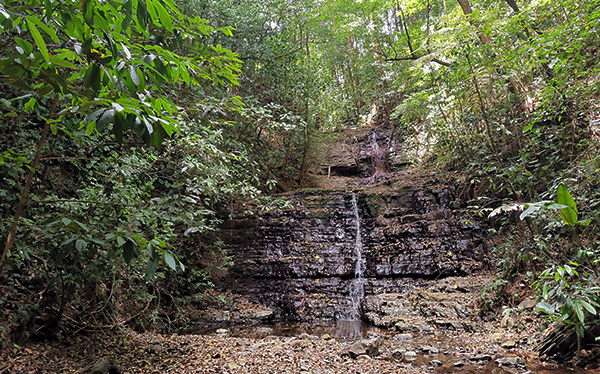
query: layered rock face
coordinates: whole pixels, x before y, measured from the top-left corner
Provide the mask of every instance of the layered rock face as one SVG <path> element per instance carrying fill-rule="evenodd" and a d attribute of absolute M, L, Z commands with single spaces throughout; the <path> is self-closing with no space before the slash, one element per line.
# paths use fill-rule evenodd
<path fill-rule="evenodd" d="M 272 209 L 260 210 L 252 206 L 237 207 L 238 215 L 224 224 L 221 238 L 235 262 L 223 284 L 232 291 L 245 295 L 251 300 L 272 308 L 277 320 L 292 321 L 335 320 L 353 318 L 353 308 L 350 290 L 360 263 L 364 264 L 361 298 L 364 304 L 365 296 L 387 293 L 401 293 L 409 291 L 417 279 L 429 279 L 468 274 L 483 267 L 486 252 L 479 220 L 466 214 L 464 204 L 455 200 L 455 189 L 445 186 L 425 189 L 408 188 L 388 191 L 384 193 L 308 190 L 279 196 Z M 357 253 L 358 240 L 362 249 Z"/>
<path fill-rule="evenodd" d="M 390 128 L 360 128 L 352 130 L 346 130 L 337 141 L 332 144 L 322 156 L 320 172 L 324 174 L 330 173 L 334 175 L 361 177 L 371 177 L 380 173 L 399 171 L 407 166 L 407 160 L 404 159 L 400 140 L 394 137 L 394 130 Z"/>

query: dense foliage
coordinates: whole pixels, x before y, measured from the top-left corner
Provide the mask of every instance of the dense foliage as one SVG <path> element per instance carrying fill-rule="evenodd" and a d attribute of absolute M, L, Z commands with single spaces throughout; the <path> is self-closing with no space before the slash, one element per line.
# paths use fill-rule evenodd
<path fill-rule="evenodd" d="M 24 291 L 32 281 L 47 284 L 42 302 L 30 294 L 20 314 L 15 303 L 0 296 L 6 318 L 30 333 L 36 317 L 59 321 L 65 309 L 88 300 L 79 323 L 102 323 L 120 313 L 132 316 L 165 295 L 173 302 L 207 284 L 210 270 L 228 262 L 212 235 L 231 198 L 293 188 L 308 183 L 311 166 L 330 130 L 361 126 L 389 126 L 402 137 L 404 150 L 412 162 L 463 171 L 463 179 L 474 207 L 485 215 L 500 206 L 519 214 L 494 214 L 495 226 L 506 244 L 498 246 L 500 279 L 490 289 L 486 307 L 495 308 L 518 301 L 508 281 L 521 276 L 538 290 L 539 311 L 573 326 L 580 336 L 598 320 L 597 261 L 600 207 L 599 108 L 599 1 L 375 0 L 232 1 L 228 0 L 24 1 L 10 1 L 0 4 L 0 109 L 1 113 L 0 194 L 3 281 L 11 295 Z M 127 290 L 137 296 L 120 310 L 105 300 L 115 296 L 116 284 L 129 282 Z M 163 267 L 186 273 L 187 282 L 164 274 Z M 184 264 L 204 264 L 191 269 Z"/>

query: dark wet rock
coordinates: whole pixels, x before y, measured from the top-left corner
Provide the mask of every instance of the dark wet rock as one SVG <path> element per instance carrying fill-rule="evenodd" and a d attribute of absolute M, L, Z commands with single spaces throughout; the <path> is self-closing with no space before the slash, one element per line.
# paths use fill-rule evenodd
<path fill-rule="evenodd" d="M 113 358 L 106 357 L 91 365 L 81 370 L 79 373 L 84 374 L 120 374 L 121 370 L 114 360 Z"/>
<path fill-rule="evenodd" d="M 496 359 L 494 362 L 500 366 L 514 367 L 516 368 L 525 369 L 525 362 L 523 358 L 516 356 L 507 356 L 509 357 L 504 357 Z"/>
<path fill-rule="evenodd" d="M 234 264 L 219 285 L 233 292 L 247 296 L 252 302 L 269 307 L 272 313 L 264 312 L 243 317 L 250 320 L 297 321 L 332 320 L 347 318 L 350 309 L 349 286 L 354 276 L 356 232 L 351 193 L 321 190 L 307 190 L 278 196 L 286 202 L 285 207 L 262 210 L 249 205 L 236 209 L 237 215 L 224 223 L 220 234 L 228 253 L 232 255 Z M 409 319 L 397 317 L 419 312 L 409 305 L 405 294 L 413 289 L 416 278 L 441 278 L 468 274 L 486 267 L 485 258 L 487 251 L 477 219 L 469 216 L 461 209 L 466 205 L 456 199 L 456 188 L 451 186 L 438 186 L 425 189 L 408 188 L 378 193 L 357 193 L 364 257 L 366 264 L 364 290 L 363 315 L 378 326 L 392 328 L 400 322 L 410 323 Z M 464 318 L 473 311 L 448 304 L 429 312 L 438 319 L 447 318 Z M 452 295 L 466 289 L 461 284 L 449 283 L 441 286 L 439 295 Z M 211 318 L 235 324 L 245 322 L 232 310 L 229 316 L 225 313 Z M 388 299 L 370 300 L 369 295 L 396 294 Z M 412 331 L 419 331 L 420 327 L 416 326 Z"/>
<path fill-rule="evenodd" d="M 435 347 L 429 346 L 421 346 L 420 349 L 423 352 L 427 354 L 434 355 L 439 353 L 439 349 Z"/>
<path fill-rule="evenodd" d="M 344 350 L 342 351 L 341 356 L 348 356 L 352 358 L 356 358 L 362 355 L 367 355 L 373 357 L 379 354 L 379 349 L 380 343 L 378 339 L 375 338 L 371 339 L 366 339 L 358 341 L 352 344 Z"/>
<path fill-rule="evenodd" d="M 473 355 L 468 357 L 470 361 L 490 361 L 492 360 L 492 356 L 487 354 L 481 354 L 477 355 Z"/>
<path fill-rule="evenodd" d="M 400 348 L 402 349 L 395 349 L 391 354 L 392 358 L 400 360 L 401 359 L 404 357 L 404 353 L 406 352 L 406 349 L 404 349 Z"/>
<path fill-rule="evenodd" d="M 333 175 L 369 177 L 386 172 L 395 171 L 404 168 L 407 164 L 400 146 L 401 140 L 394 136 L 394 128 L 362 128 L 347 130 L 341 135 L 337 142 L 330 145 L 323 156 L 322 164 L 319 172 L 325 175 L 329 174 Z"/>

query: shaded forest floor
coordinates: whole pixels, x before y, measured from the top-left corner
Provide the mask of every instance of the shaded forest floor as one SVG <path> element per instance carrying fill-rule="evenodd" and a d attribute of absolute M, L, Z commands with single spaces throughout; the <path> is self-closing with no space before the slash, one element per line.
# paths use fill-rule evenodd
<path fill-rule="evenodd" d="M 543 363 L 533 350 L 543 331 L 529 306 L 519 307 L 505 317 L 475 315 L 458 321 L 465 328 L 441 327 L 437 321 L 440 317 L 431 316 L 431 312 L 452 306 L 447 302 L 465 307 L 477 303 L 479 291 L 460 291 L 463 287 L 480 285 L 490 279 L 488 275 L 445 279 L 433 283 L 457 286 L 458 291 L 446 290 L 444 301 L 427 301 L 425 315 L 413 312 L 408 323 L 418 328 L 413 333 L 370 328 L 364 334 L 371 340 L 376 339 L 379 345 L 377 352 L 352 358 L 346 354 L 357 340 L 337 336 L 334 325 L 298 325 L 284 334 L 272 327 L 262 326 L 208 332 L 204 334 L 164 334 L 134 331 L 128 328 L 67 337 L 58 342 L 31 343 L 23 347 L 15 346 L 0 352 L 0 373 L 92 373 L 84 369 L 104 358 L 111 357 L 123 373 L 211 373 L 218 374 L 249 373 L 264 374 L 301 373 L 305 374 L 364 373 L 535 373 L 588 373 L 594 371 L 579 369 L 561 369 L 549 363 Z M 428 324 L 435 328 L 420 328 Z"/>

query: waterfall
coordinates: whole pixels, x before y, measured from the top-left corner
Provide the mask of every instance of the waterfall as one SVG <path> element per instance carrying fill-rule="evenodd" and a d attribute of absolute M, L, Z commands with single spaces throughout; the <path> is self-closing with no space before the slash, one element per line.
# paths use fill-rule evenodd
<path fill-rule="evenodd" d="M 377 141 L 377 133 L 373 130 L 370 135 L 371 141 L 371 161 L 373 170 L 372 171 L 372 177 L 382 174 L 386 174 L 387 170 L 386 160 L 387 154 L 386 156 L 387 151 L 383 150 L 379 145 Z"/>
<path fill-rule="evenodd" d="M 360 303 L 364 295 L 364 273 L 366 266 L 366 261 L 363 257 L 363 245 L 361 233 L 361 228 L 360 217 L 356 193 L 352 193 L 352 204 L 354 223 L 356 233 L 355 244 L 355 254 L 356 258 L 354 275 L 354 279 L 351 280 L 350 289 L 351 309 L 348 316 L 348 319 L 353 320 L 361 320 Z"/>

